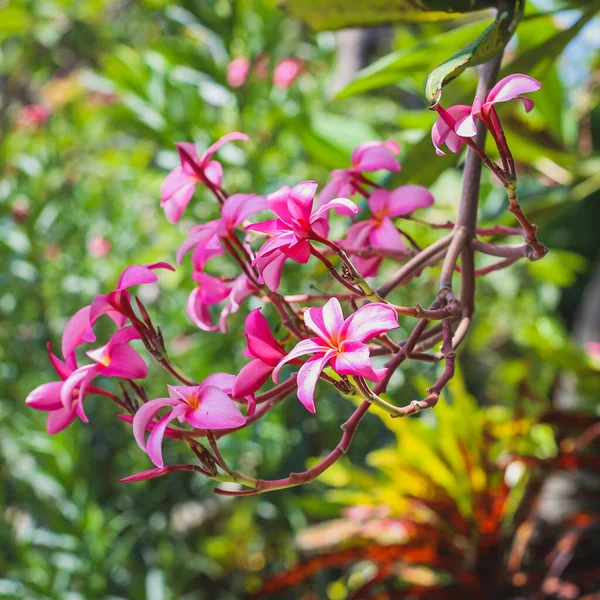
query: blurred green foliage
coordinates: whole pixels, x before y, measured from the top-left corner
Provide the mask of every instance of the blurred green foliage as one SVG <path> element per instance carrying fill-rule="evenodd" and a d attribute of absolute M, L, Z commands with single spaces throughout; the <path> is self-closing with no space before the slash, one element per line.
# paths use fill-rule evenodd
<path fill-rule="evenodd" d="M 442 221 L 452 218 L 460 185 L 459 157 L 435 158 L 428 136 L 434 116 L 427 111 L 421 88 L 426 72 L 458 50 L 483 23 L 430 23 L 396 29 L 392 54 L 366 70 L 332 102 L 328 94 L 335 49 L 333 33 L 311 34 L 267 0 L 102 1 L 16 0 L 0 5 L 0 390 L 0 597 L 18 599 L 234 599 L 259 586 L 263 571 L 276 572 L 298 556 L 292 536 L 312 521 L 338 515 L 340 506 L 322 493 L 328 483 L 229 502 L 215 497 L 203 479 L 186 473 L 124 487 L 118 478 L 148 468 L 148 458 L 135 446 L 128 426 L 116 419 L 113 406 L 99 400 L 89 404 L 90 425 L 76 424 L 53 438 L 44 432 L 44 415 L 23 407 L 27 392 L 54 376 L 46 358 L 46 340 L 57 348 L 66 319 L 100 291 L 109 289 L 126 263 L 171 260 L 189 225 L 216 214 L 208 194 L 200 190 L 179 226 L 168 225 L 159 207 L 160 183 L 177 161 L 173 141 L 195 141 L 202 148 L 230 130 L 243 130 L 251 141 L 222 150 L 226 190 L 265 192 L 309 178 L 324 184 L 331 169 L 346 166 L 353 146 L 370 139 L 397 139 L 403 146 L 403 170 L 390 184 L 414 182 L 432 186 L 437 201 L 427 218 Z M 531 419 L 549 406 L 559 372 L 576 373 L 584 407 L 592 409 L 600 391 L 598 368 L 568 336 L 583 288 L 597 254 L 599 139 L 597 61 L 576 66 L 555 60 L 581 27 L 559 25 L 553 16 L 531 6 L 510 50 L 507 71 L 526 69 L 545 84 L 535 111 L 526 121 L 519 106 L 502 107 L 508 137 L 520 167 L 523 206 L 541 223 L 541 236 L 553 251 L 544 261 L 491 274 L 479 283 L 477 319 L 461 358 L 466 385 L 481 405 L 518 407 Z M 223 452 L 243 470 L 274 478 L 305 467 L 308 460 L 335 445 L 348 401 L 331 393 L 320 402 L 317 420 L 291 398 L 263 422 L 225 442 Z M 214 371 L 234 371 L 243 365 L 241 330 L 245 312 L 233 316 L 228 336 L 198 332 L 186 319 L 183 305 L 192 285 L 187 267 L 161 277 L 161 289 L 140 294 L 165 333 L 173 359 L 197 380 Z M 286 91 L 254 75 L 241 89 L 228 88 L 225 67 L 235 57 L 267 55 L 270 74 L 277 59 L 298 56 L 306 61 L 306 72 Z M 394 436 L 377 417 L 369 416 L 343 468 L 355 463 L 370 472 L 382 466 L 364 461 L 372 450 L 393 443 Z M 486 176 L 481 201 L 481 223 L 510 223 L 502 191 Z M 436 368 L 426 365 L 396 376 L 391 396 L 420 394 Z M 436 271 L 397 295 L 407 305 L 435 295 Z M 444 91 L 447 104 L 469 100 L 475 87 L 475 73 L 467 72 Z M 25 123 L 22 108 L 43 103 L 51 112 L 44 124 Z M 285 288 L 299 293 L 298 281 L 309 281 L 312 264 L 304 272 L 286 266 Z M 420 244 L 432 241 L 436 234 L 412 222 L 405 228 Z M 553 449 L 545 436 L 528 448 L 539 456 Z M 153 368 L 151 394 L 167 381 Z M 165 444 L 168 462 L 177 461 L 175 445 Z M 99 236 L 110 243 L 110 252 L 98 251 Z"/>

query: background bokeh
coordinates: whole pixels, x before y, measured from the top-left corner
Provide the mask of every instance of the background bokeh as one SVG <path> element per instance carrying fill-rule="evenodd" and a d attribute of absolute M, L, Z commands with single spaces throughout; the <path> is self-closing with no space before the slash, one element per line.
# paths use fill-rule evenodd
<path fill-rule="evenodd" d="M 150 467 L 114 408 L 104 397 L 89 403 L 90 424 L 77 423 L 55 437 L 45 434 L 45 414 L 25 408 L 24 399 L 32 388 L 53 378 L 45 347 L 48 340 L 57 348 L 66 319 L 98 293 L 110 288 L 125 265 L 173 259 L 189 225 L 216 214 L 208 192 L 198 190 L 193 204 L 177 227 L 168 223 L 159 207 L 161 181 L 178 160 L 173 141 L 195 141 L 201 149 L 229 131 L 245 131 L 251 140 L 221 150 L 226 189 L 264 193 L 311 178 L 325 185 L 331 169 L 345 167 L 356 144 L 371 139 L 395 139 L 401 144 L 403 169 L 389 185 L 413 182 L 431 186 L 437 201 L 426 217 L 440 223 L 452 218 L 461 183 L 459 156 L 435 157 L 428 135 L 435 116 L 425 106 L 421 85 L 426 74 L 486 25 L 475 16 L 465 23 L 420 24 L 383 31 L 370 50 L 372 58 L 392 49 L 405 58 L 333 96 L 332 90 L 344 88 L 342 38 L 330 32 L 315 34 L 267 0 L 105 1 L 13 0 L 0 6 L 0 598 L 54 599 L 234 599 L 258 588 L 264 577 L 280 572 L 323 543 L 311 540 L 308 525 L 325 521 L 343 525 L 342 510 L 349 506 L 388 506 L 392 514 L 402 514 L 409 495 L 446 494 L 470 523 L 477 494 L 493 484 L 464 466 L 461 438 L 472 443 L 469 452 L 495 459 L 509 450 L 548 460 L 559 452 L 555 426 L 538 419 L 558 404 L 597 416 L 600 365 L 583 344 L 600 338 L 600 323 L 588 320 L 581 300 L 599 276 L 600 142 L 598 22 L 575 11 L 552 12 L 553 3 L 528 3 L 528 14 L 509 48 L 505 72 L 525 71 L 541 80 L 544 87 L 529 118 L 515 105 L 503 107 L 503 122 L 521 173 L 521 200 L 552 252 L 540 263 L 517 264 L 480 281 L 474 327 L 461 355 L 459 377 L 435 412 L 397 424 L 369 415 L 343 464 L 311 486 L 230 501 L 211 494 L 212 485 L 196 474 L 182 473 L 138 484 L 120 485 L 119 478 Z M 300 469 L 338 442 L 339 426 L 352 408 L 332 391 L 323 393 L 316 418 L 291 397 L 262 423 L 226 440 L 223 451 L 241 470 L 275 478 Z M 185 300 L 192 288 L 188 265 L 139 292 L 165 334 L 172 358 L 197 380 L 214 371 L 237 372 L 242 364 L 244 310 L 232 317 L 229 335 L 200 332 L 185 318 Z M 353 584 L 351 570 L 324 571 L 284 597 L 344 598 Z M 505 212 L 504 191 L 484 176 L 480 222 L 513 224 Z M 428 385 L 436 367 L 420 365 L 395 378 L 393 393 L 405 399 Z M 231 88 L 226 79 L 227 64 L 237 56 L 261 57 L 265 73 L 253 73 L 243 87 Z M 287 89 L 273 85 L 272 74 L 278 59 L 302 58 L 303 72 Z M 411 304 L 435 293 L 436 269 L 398 296 L 398 303 Z M 286 267 L 284 289 L 298 294 L 320 267 L 311 263 L 307 268 Z M 445 91 L 446 104 L 471 99 L 476 75 L 466 73 Z M 408 222 L 407 229 L 420 244 L 432 241 L 439 233 Z M 168 381 L 154 369 L 150 393 Z M 331 546 L 348 538 L 331 530 L 325 537 Z M 475 442 L 491 431 L 495 439 L 482 450 Z M 178 449 L 166 443 L 167 462 L 176 462 Z"/>

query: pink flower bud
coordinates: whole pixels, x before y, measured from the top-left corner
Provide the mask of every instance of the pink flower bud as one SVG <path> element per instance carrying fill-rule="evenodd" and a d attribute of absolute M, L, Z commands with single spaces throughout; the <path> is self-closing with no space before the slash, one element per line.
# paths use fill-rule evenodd
<path fill-rule="evenodd" d="M 229 86 L 235 88 L 242 87 L 246 82 L 251 66 L 251 61 L 246 57 L 239 57 L 232 60 L 227 67 L 226 75 L 226 79 Z"/>
<path fill-rule="evenodd" d="M 111 244 L 105 237 L 101 236 L 93 236 L 88 239 L 87 244 L 87 248 L 88 252 L 91 256 L 98 257 L 106 257 L 110 253 L 111 249 Z"/>
<path fill-rule="evenodd" d="M 304 61 L 298 58 L 291 58 L 279 61 L 274 71 L 273 78 L 273 83 L 275 87 L 282 89 L 288 88 L 302 72 L 304 67 Z"/>

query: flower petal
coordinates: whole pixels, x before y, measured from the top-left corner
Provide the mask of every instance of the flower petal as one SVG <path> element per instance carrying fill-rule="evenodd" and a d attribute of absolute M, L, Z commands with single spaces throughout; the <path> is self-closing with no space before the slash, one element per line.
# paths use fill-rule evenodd
<path fill-rule="evenodd" d="M 138 409 L 133 418 L 133 434 L 137 443 L 142 450 L 146 452 L 145 433 L 150 427 L 150 424 L 159 411 L 165 407 L 174 407 L 182 402 L 171 398 L 157 398 L 149 401 L 145 403 Z"/>
<path fill-rule="evenodd" d="M 285 364 L 292 361 L 305 354 L 321 353 L 325 352 L 330 348 L 319 338 L 310 338 L 299 342 L 290 352 L 290 353 L 278 363 L 273 372 L 273 381 L 277 383 L 279 372 Z"/>
<path fill-rule="evenodd" d="M 227 198 L 221 209 L 222 218 L 228 228 L 232 228 L 238 226 L 250 216 L 258 212 L 268 208 L 267 198 L 254 194 L 234 194 Z"/>
<path fill-rule="evenodd" d="M 55 410 L 49 413 L 47 418 L 46 429 L 49 435 L 53 435 L 63 430 L 71 424 L 76 419 L 76 413 L 75 406 L 70 408 L 64 407 L 58 410 Z"/>
<path fill-rule="evenodd" d="M 216 387 L 220 389 L 227 394 L 231 394 L 234 384 L 236 380 L 236 376 L 232 374 L 219 372 L 218 373 L 214 373 L 206 377 L 202 382 L 200 387 L 209 386 Z"/>
<path fill-rule="evenodd" d="M 396 311 L 388 305 L 380 303 L 370 303 L 361 307 L 353 314 L 347 318 L 342 329 L 341 334 L 344 339 L 362 342 L 366 342 L 383 333 L 398 328 L 398 317 Z"/>
<path fill-rule="evenodd" d="M 185 420 L 194 427 L 204 429 L 226 429 L 239 427 L 245 423 L 245 418 L 230 397 L 220 389 L 213 386 L 203 386 L 200 391 L 199 396 L 199 404 L 198 408 L 188 413 Z"/>
<path fill-rule="evenodd" d="M 389 216 L 394 217 L 409 214 L 420 208 L 431 206 L 434 202 L 434 198 L 432 194 L 426 187 L 414 184 L 399 186 L 391 192 L 389 203 Z"/>
<path fill-rule="evenodd" d="M 62 353 L 65 360 L 73 353 L 76 347 L 83 343 L 83 338 L 89 326 L 90 322 L 89 318 L 91 306 L 85 306 L 74 314 L 65 326 L 62 338 Z"/>
<path fill-rule="evenodd" d="M 283 266 L 288 257 L 284 253 L 278 252 L 274 252 L 258 260 L 256 264 L 258 270 L 265 285 L 272 291 L 277 291 L 280 284 Z"/>
<path fill-rule="evenodd" d="M 274 367 L 266 363 L 259 359 L 255 359 L 243 367 L 240 372 L 235 381 L 232 394 L 233 398 L 244 398 L 254 393 L 260 389 L 268 379 L 272 372 Z"/>
<path fill-rule="evenodd" d="M 386 217 L 381 221 L 379 226 L 372 229 L 369 240 L 373 248 L 392 250 L 405 250 L 406 248 L 405 244 L 399 231 L 390 218 Z"/>
<path fill-rule="evenodd" d="M 516 73 L 503 78 L 491 89 L 486 98 L 485 104 L 494 104 L 500 102 L 505 102 L 516 98 L 523 94 L 538 91 L 542 86 L 539 81 L 527 75 Z"/>
<path fill-rule="evenodd" d="M 322 307 L 312 307 L 307 310 L 304 315 L 305 324 L 323 340 L 335 343 L 339 332 L 344 323 L 344 318 L 341 306 L 337 298 L 333 297 Z"/>
<path fill-rule="evenodd" d="M 105 367 L 100 368 L 101 374 L 107 377 L 117 377 L 127 379 L 141 379 L 146 377 L 148 373 L 148 368 L 142 357 L 132 348 L 125 344 L 116 344 L 110 351 L 110 363 Z"/>
<path fill-rule="evenodd" d="M 346 198 L 336 198 L 329 201 L 324 204 L 314 212 L 312 214 L 310 220 L 312 223 L 321 217 L 325 213 L 330 210 L 334 209 L 336 213 L 345 216 L 351 216 L 356 215 L 359 211 L 358 206 L 352 201 Z"/>
<path fill-rule="evenodd" d="M 163 416 L 156 424 L 150 433 L 146 446 L 146 452 L 154 464 L 160 468 L 164 466 L 162 454 L 162 443 L 165 433 L 166 428 L 171 421 L 186 413 L 190 408 L 184 404 L 180 404 L 172 409 L 173 410 Z"/>
<path fill-rule="evenodd" d="M 380 377 L 374 370 L 371 364 L 369 350 L 367 346 L 361 342 L 349 341 L 344 341 L 340 346 L 341 352 L 336 355 L 332 360 L 332 366 L 337 373 L 341 375 L 353 375 L 365 377 L 374 381 L 379 381 Z"/>
<path fill-rule="evenodd" d="M 44 411 L 52 411 L 57 410 L 63 407 L 60 394 L 63 383 L 63 381 L 57 381 L 40 385 L 30 392 L 25 401 L 26 405 L 34 409 Z"/>
<path fill-rule="evenodd" d="M 248 141 L 249 139 L 247 135 L 241 132 L 232 132 L 222 137 L 210 146 L 206 150 L 202 155 L 200 159 L 200 163 L 204 166 L 221 147 L 227 143 L 235 140 Z"/>
<path fill-rule="evenodd" d="M 327 364 L 336 354 L 335 350 L 330 350 L 322 354 L 320 354 L 311 358 L 299 369 L 297 380 L 298 390 L 297 394 L 300 401 L 310 413 L 316 413 L 314 401 L 314 395 L 315 389 L 320 373 Z"/>

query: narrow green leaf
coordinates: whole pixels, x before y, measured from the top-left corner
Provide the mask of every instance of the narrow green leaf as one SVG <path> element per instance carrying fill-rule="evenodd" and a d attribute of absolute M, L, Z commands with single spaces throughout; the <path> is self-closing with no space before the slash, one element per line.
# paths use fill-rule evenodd
<path fill-rule="evenodd" d="M 286 12 L 308 24 L 311 28 L 318 31 L 339 29 L 344 27 L 367 26 L 404 22 L 430 22 L 458 18 L 464 13 L 487 8 L 495 5 L 495 0 L 392 0 L 388 1 L 340 0 L 329 0 L 325 2 L 318 0 L 284 0 L 281 6 Z"/>

